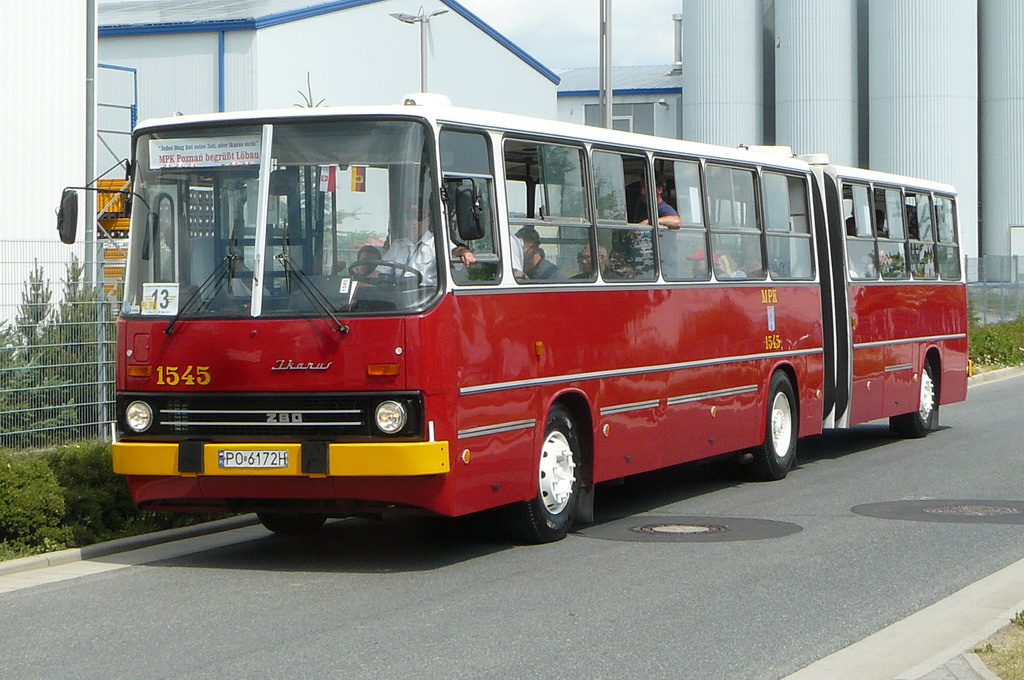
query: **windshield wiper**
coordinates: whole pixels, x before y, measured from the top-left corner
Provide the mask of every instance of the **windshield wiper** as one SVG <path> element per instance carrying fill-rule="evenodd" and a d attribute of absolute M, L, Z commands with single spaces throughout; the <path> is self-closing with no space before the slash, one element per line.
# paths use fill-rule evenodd
<path fill-rule="evenodd" d="M 181 306 L 179 310 L 164 329 L 165 335 L 172 335 L 174 327 L 195 304 L 202 299 L 204 293 L 211 289 L 216 290 L 231 268 L 234 260 L 239 257 L 229 252 L 225 257 L 203 282 Z M 198 312 L 208 303 L 207 299 L 199 308 Z"/>
<path fill-rule="evenodd" d="M 298 288 L 311 303 L 318 308 L 332 321 L 335 331 L 341 333 L 349 333 L 349 327 L 341 322 L 336 316 L 332 310 L 329 302 L 324 296 L 310 281 L 308 275 L 293 266 L 287 254 L 283 252 L 275 256 L 282 264 L 286 275 L 293 276 Z"/>

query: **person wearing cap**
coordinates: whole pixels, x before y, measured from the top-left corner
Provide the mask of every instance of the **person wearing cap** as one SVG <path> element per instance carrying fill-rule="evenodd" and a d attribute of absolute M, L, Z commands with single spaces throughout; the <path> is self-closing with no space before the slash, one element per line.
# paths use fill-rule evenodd
<path fill-rule="evenodd" d="M 531 280 L 539 280 L 563 282 L 568 280 L 564 273 L 552 262 L 546 259 L 544 251 L 540 247 L 540 236 L 534 227 L 527 225 L 518 230 L 515 235 L 523 242 L 523 271 L 526 277 Z"/>

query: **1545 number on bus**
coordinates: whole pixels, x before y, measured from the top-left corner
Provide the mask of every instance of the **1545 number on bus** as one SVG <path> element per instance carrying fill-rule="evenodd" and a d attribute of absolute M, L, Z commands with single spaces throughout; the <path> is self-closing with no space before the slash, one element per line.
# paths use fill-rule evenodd
<path fill-rule="evenodd" d="M 157 366 L 157 384 L 171 386 L 182 384 L 190 386 L 205 386 L 211 383 L 210 366 Z"/>

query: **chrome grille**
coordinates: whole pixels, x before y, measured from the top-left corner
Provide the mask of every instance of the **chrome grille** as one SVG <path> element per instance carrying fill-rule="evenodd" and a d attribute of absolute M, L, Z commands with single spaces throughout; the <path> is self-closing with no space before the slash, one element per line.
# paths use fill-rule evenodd
<path fill-rule="evenodd" d="M 117 397 L 120 430 L 128 436 L 134 434 L 123 425 L 124 406 L 136 399 L 147 401 L 154 410 L 154 424 L 141 436 L 148 437 L 216 439 L 231 438 L 257 439 L 278 438 L 294 439 L 299 438 L 338 440 L 385 437 L 373 424 L 374 410 L 381 401 L 396 400 L 403 402 L 410 413 L 409 425 L 401 432 L 387 438 L 406 438 L 421 433 L 421 409 L 419 395 L 414 393 L 299 393 L 167 393 L 131 394 L 123 393 Z"/>

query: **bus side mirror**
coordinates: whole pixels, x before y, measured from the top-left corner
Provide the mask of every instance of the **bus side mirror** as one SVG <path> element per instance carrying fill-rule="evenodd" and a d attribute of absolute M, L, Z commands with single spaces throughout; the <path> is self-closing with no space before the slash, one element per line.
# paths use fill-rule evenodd
<path fill-rule="evenodd" d="M 475 182 L 471 179 L 463 179 L 458 184 L 455 190 L 455 208 L 458 234 L 462 240 L 467 241 L 480 239 L 485 235 L 481 217 L 482 210 L 480 196 Z"/>
<path fill-rule="evenodd" d="M 272 196 L 290 196 L 296 192 L 298 188 L 298 167 L 293 168 L 283 168 L 274 170 L 270 173 L 269 186 L 269 194 Z"/>
<path fill-rule="evenodd" d="M 152 246 L 158 232 L 159 226 L 159 215 L 153 212 L 149 212 L 147 219 L 147 223 L 144 235 L 142 248 L 141 259 L 145 261 L 149 261 L 151 257 Z"/>
<path fill-rule="evenodd" d="M 77 235 L 78 209 L 78 196 L 76 190 L 68 188 L 64 190 L 61 197 L 60 204 L 57 214 L 57 228 L 60 239 L 64 244 L 70 245 L 75 243 Z"/>

